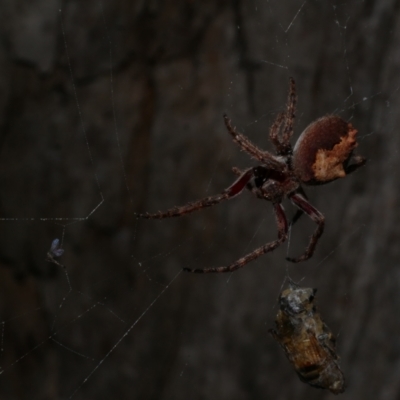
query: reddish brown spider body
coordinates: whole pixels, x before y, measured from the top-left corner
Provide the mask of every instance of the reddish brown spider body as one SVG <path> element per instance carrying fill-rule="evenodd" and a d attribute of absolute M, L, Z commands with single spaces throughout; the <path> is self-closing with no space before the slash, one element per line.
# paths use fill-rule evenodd
<path fill-rule="evenodd" d="M 186 271 L 203 273 L 214 272 L 227 272 L 236 270 L 262 255 L 275 249 L 287 239 L 288 225 L 284 210 L 280 202 L 287 196 L 299 210 L 292 222 L 296 221 L 302 213 L 306 213 L 317 225 L 304 254 L 296 258 L 286 258 L 290 261 L 295 262 L 304 261 L 311 257 L 324 228 L 324 217 L 315 207 L 310 204 L 300 184 L 321 185 L 343 177 L 365 164 L 365 158 L 353 155 L 353 151 L 357 145 L 356 138 L 357 130 L 338 116 L 332 115 L 325 116 L 311 123 L 300 136 L 294 148 L 290 144 L 295 116 L 296 100 L 295 81 L 290 77 L 290 87 L 286 112 L 279 114 L 270 129 L 270 139 L 277 151 L 277 156 L 258 148 L 248 138 L 236 131 L 227 116 L 224 117 L 225 124 L 234 141 L 245 151 L 262 164 L 242 171 L 234 167 L 233 172 L 239 176 L 235 182 L 220 194 L 206 198 L 162 212 L 151 214 L 147 213 L 137 215 L 143 218 L 153 218 L 157 219 L 180 216 L 218 204 L 239 194 L 246 188 L 259 198 L 272 202 L 278 227 L 278 238 L 246 255 L 228 266 L 193 270 L 185 268 Z"/>

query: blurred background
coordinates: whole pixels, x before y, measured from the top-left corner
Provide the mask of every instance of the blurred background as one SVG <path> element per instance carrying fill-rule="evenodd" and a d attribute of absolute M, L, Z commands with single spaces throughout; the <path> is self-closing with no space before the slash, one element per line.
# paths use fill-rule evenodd
<path fill-rule="evenodd" d="M 330 1 L 190 0 L 99 1 L 3 0 L 0 5 L 0 332 L 0 398 L 6 399 L 333 399 L 334 395 L 301 383 L 281 349 L 267 331 L 274 326 L 278 298 L 288 276 L 306 287 L 318 288 L 317 300 L 323 319 L 337 336 L 337 349 L 348 386 L 341 399 L 395 399 L 400 397 L 400 322 L 399 173 L 400 2 L 392 0 L 347 2 Z M 256 164 L 231 141 L 221 117 L 226 112 L 240 131 L 265 150 L 274 151 L 267 137 L 270 125 L 285 106 L 290 75 L 297 81 L 298 103 L 294 140 L 311 121 L 331 112 L 351 121 L 359 131 L 358 153 L 369 159 L 366 166 L 347 178 L 319 187 L 305 188 L 312 203 L 326 216 L 326 229 L 311 260 L 296 265 L 285 262 L 286 255 L 299 256 L 316 226 L 305 216 L 293 228 L 289 242 L 232 274 L 197 275 L 181 272 L 183 267 L 198 268 L 227 265 L 278 235 L 271 204 L 259 200 L 247 192 L 230 201 L 187 217 L 160 220 L 136 220 L 135 212 L 162 210 L 223 191 L 236 179 L 230 167 L 245 168 Z M 62 240 L 64 268 L 46 261 L 46 255 L 54 238 Z M 284 202 L 289 217 L 295 213 L 291 203 Z"/>

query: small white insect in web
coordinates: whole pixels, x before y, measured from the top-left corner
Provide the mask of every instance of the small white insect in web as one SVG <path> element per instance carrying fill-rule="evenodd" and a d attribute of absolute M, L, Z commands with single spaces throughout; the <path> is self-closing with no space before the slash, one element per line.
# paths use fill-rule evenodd
<path fill-rule="evenodd" d="M 57 238 L 53 240 L 50 248 L 49 253 L 52 257 L 56 257 L 57 258 L 63 255 L 64 251 L 64 249 L 60 248 L 60 242 L 58 238 Z"/>
<path fill-rule="evenodd" d="M 47 254 L 47 256 L 46 260 L 62 267 L 65 268 L 63 265 L 58 262 L 58 261 L 54 259 L 62 256 L 64 252 L 64 249 L 60 248 L 60 242 L 58 238 L 57 238 L 52 241 L 52 242 L 51 246 Z"/>

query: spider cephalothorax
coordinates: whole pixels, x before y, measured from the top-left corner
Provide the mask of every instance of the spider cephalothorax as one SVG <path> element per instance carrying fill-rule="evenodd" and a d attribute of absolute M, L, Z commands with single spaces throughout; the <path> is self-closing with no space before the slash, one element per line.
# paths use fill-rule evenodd
<path fill-rule="evenodd" d="M 304 212 L 318 225 L 303 255 L 296 258 L 288 258 L 289 261 L 298 262 L 306 260 L 313 255 L 317 242 L 324 230 L 324 217 L 308 200 L 300 184 L 321 185 L 343 177 L 365 164 L 365 158 L 354 155 L 353 151 L 357 145 L 356 137 L 357 131 L 352 125 L 336 115 L 327 115 L 311 123 L 300 136 L 293 150 L 290 141 L 295 117 L 296 99 L 295 81 L 290 77 L 290 87 L 286 111 L 279 114 L 270 129 L 270 139 L 276 149 L 277 156 L 258 148 L 245 136 L 236 131 L 228 117 L 224 116 L 225 125 L 237 144 L 261 164 L 242 171 L 234 167 L 233 171 L 238 177 L 234 183 L 220 194 L 202 199 L 179 207 L 175 207 L 164 212 L 139 214 L 139 217 L 157 219 L 180 216 L 215 205 L 239 194 L 246 188 L 259 198 L 272 202 L 278 227 L 278 238 L 257 249 L 227 266 L 203 269 L 185 269 L 186 271 L 203 273 L 214 272 L 227 272 L 236 270 L 262 255 L 275 249 L 287 239 L 288 225 L 284 210 L 281 204 L 284 197 L 288 197 L 299 210 L 292 222 L 296 221 Z"/>

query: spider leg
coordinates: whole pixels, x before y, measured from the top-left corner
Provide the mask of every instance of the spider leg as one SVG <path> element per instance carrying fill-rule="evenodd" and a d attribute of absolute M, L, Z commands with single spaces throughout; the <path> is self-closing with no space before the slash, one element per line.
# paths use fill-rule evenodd
<path fill-rule="evenodd" d="M 291 76 L 289 79 L 289 91 L 287 103 L 287 108 L 285 116 L 285 123 L 282 135 L 281 143 L 284 148 L 282 155 L 292 154 L 292 148 L 290 143 L 290 139 L 293 134 L 293 128 L 295 116 L 297 98 L 296 93 L 296 88 L 294 79 Z"/>
<path fill-rule="evenodd" d="M 284 147 L 283 147 L 279 137 L 280 131 L 283 121 L 285 117 L 285 113 L 281 112 L 277 116 L 273 124 L 270 129 L 269 136 L 271 141 L 275 147 L 277 152 L 277 154 L 282 154 L 283 150 L 284 152 Z"/>
<path fill-rule="evenodd" d="M 289 261 L 297 263 L 309 259 L 313 254 L 318 240 L 322 234 L 324 229 L 324 224 L 325 220 L 323 215 L 313 206 L 299 193 L 295 193 L 288 196 L 294 205 L 304 212 L 318 225 L 316 229 L 311 237 L 309 244 L 304 254 L 297 258 L 285 258 Z"/>
<path fill-rule="evenodd" d="M 294 78 L 290 78 L 289 83 L 289 91 L 287 103 L 286 110 L 285 112 L 279 113 L 275 121 L 271 127 L 269 136 L 271 141 L 275 147 L 278 155 L 287 155 L 292 154 L 292 147 L 290 143 L 290 139 L 293 133 L 293 125 L 295 117 L 296 103 L 297 98 L 296 95 L 296 90 Z M 283 121 L 284 123 L 283 133 L 280 132 Z"/>
<path fill-rule="evenodd" d="M 240 168 L 235 167 L 232 167 L 232 171 L 235 175 L 239 176 L 244 172 L 239 169 Z"/>
<path fill-rule="evenodd" d="M 269 168 L 276 170 L 282 170 L 282 163 L 276 160 L 274 156 L 268 152 L 262 150 L 250 141 L 247 137 L 240 133 L 236 131 L 236 128 L 232 126 L 229 118 L 224 114 L 224 119 L 228 132 L 232 135 L 234 142 L 238 144 L 240 147 L 254 158 L 264 164 Z"/>
<path fill-rule="evenodd" d="M 290 223 L 291 228 L 301 217 L 304 213 L 304 211 L 300 209 L 298 209 L 292 219 Z"/>
<path fill-rule="evenodd" d="M 196 273 L 211 273 L 232 272 L 236 270 L 245 266 L 249 262 L 258 258 L 264 254 L 272 251 L 281 245 L 287 238 L 288 226 L 285 214 L 283 207 L 280 203 L 275 203 L 277 204 L 273 204 L 278 228 L 278 239 L 274 241 L 268 243 L 262 246 L 231 264 L 227 266 L 218 267 L 212 268 L 200 269 L 196 269 L 184 268 L 184 271 Z"/>
<path fill-rule="evenodd" d="M 352 173 L 353 172 L 364 165 L 365 164 L 367 160 L 364 158 L 360 156 L 353 156 L 352 159 L 353 163 L 349 165 L 345 166 L 345 173 L 348 174 Z"/>
<path fill-rule="evenodd" d="M 289 225 L 292 227 L 301 217 L 304 213 L 305 212 L 301 209 L 298 209 L 292 219 Z M 308 199 L 308 198 L 301 186 L 296 190 L 296 193 L 298 193 L 302 195 L 307 201 Z"/>
<path fill-rule="evenodd" d="M 188 203 L 182 206 L 172 208 L 164 212 L 160 212 L 152 214 L 148 213 L 140 214 L 136 214 L 139 218 L 154 219 L 159 219 L 171 217 L 176 217 L 191 213 L 200 210 L 200 209 L 213 206 L 225 200 L 227 200 L 241 193 L 242 191 L 253 176 L 253 167 L 244 171 L 234 183 L 220 194 L 212 196 L 193 202 Z"/>

